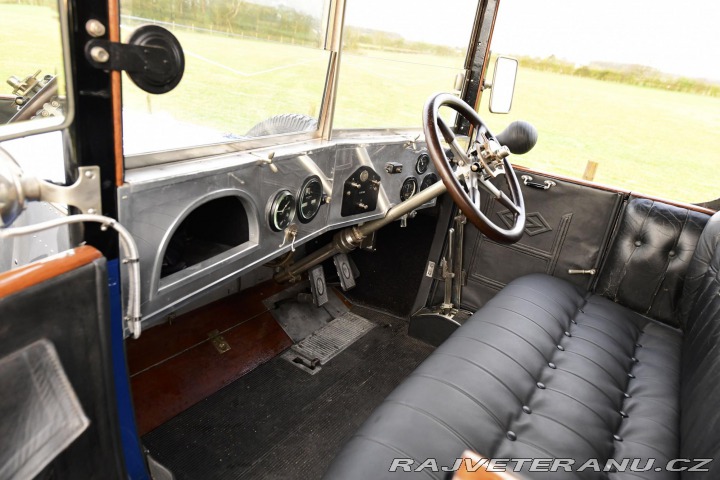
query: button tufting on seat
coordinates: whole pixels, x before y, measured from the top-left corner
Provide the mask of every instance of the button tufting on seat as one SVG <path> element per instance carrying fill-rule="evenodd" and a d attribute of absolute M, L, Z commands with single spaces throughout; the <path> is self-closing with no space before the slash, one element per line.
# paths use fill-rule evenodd
<path fill-rule="evenodd" d="M 564 351 L 565 350 L 563 346 L 561 345 L 557 345 L 557 349 L 561 351 Z"/>
<path fill-rule="evenodd" d="M 628 373 L 627 376 L 632 379 L 633 378 L 635 378 L 635 375 L 631 373 Z"/>
<path fill-rule="evenodd" d="M 642 244 L 643 243 L 639 240 L 636 240 L 634 243 L 636 247 L 640 247 Z"/>
<path fill-rule="evenodd" d="M 436 458 L 438 463 L 450 464 L 469 446 L 488 458 L 525 458 L 536 454 L 535 445 L 543 449 L 543 457 L 564 458 L 632 459 L 654 455 L 658 466 L 680 455 L 679 387 L 680 383 L 681 334 L 600 296 L 590 294 L 558 278 L 537 274 L 514 280 L 470 318 L 393 391 L 349 441 L 326 473 L 326 479 L 361 480 L 394 480 L 399 474 L 387 471 L 401 450 L 403 457 Z M 647 473 L 655 480 L 682 480 L 676 472 Z M 522 472 L 527 479 L 554 478 L 559 475 Z M 607 473 L 586 472 L 577 479 L 607 478 Z M 638 480 L 628 472 L 612 474 L 613 480 Z M 583 328 L 571 325 L 573 316 L 582 321 Z M 646 344 L 642 350 L 633 351 L 635 342 Z M 572 339 L 563 340 L 565 330 L 572 334 Z M 587 313 L 581 317 L 577 307 L 583 306 Z M 567 342 L 572 348 L 556 353 Z M 631 371 L 638 379 L 624 378 Z M 682 458 L 696 458 L 690 451 Z M 641 363 L 633 363 L 630 358 L 641 358 Z"/>
<path fill-rule="evenodd" d="M 571 319 L 571 323 L 575 324 L 576 325 L 578 324 L 576 320 L 575 319 Z M 582 310 L 581 311 L 582 313 Z"/>
<path fill-rule="evenodd" d="M 634 363 L 639 363 L 639 360 L 635 357 L 631 357 L 631 361 Z"/>
<path fill-rule="evenodd" d="M 570 337 L 573 336 L 569 333 L 571 332 L 565 331 L 564 334 L 566 337 Z"/>
<path fill-rule="evenodd" d="M 674 257 L 676 254 L 674 250 L 671 250 L 668 254 L 669 257 Z"/>
<path fill-rule="evenodd" d="M 635 347 L 638 348 L 642 348 L 642 345 L 638 343 L 635 343 Z"/>

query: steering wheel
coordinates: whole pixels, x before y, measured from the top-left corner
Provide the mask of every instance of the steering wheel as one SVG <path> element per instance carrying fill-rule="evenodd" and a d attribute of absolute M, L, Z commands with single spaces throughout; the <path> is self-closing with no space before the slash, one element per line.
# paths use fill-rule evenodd
<path fill-rule="evenodd" d="M 508 148 L 500 144 L 471 106 L 455 96 L 445 93 L 432 96 L 426 103 L 423 112 L 423 127 L 429 154 L 443 182 L 454 201 L 471 223 L 490 239 L 502 243 L 515 243 L 522 237 L 525 227 L 526 216 L 524 202 L 518 179 L 507 157 L 510 153 Z M 469 121 L 473 128 L 467 150 L 463 149 L 458 142 L 456 136 L 438 114 L 441 106 L 447 106 Z M 511 214 L 512 224 L 510 228 L 502 227 L 493 222 L 482 212 L 480 192 L 481 187 L 488 192 Z M 507 184 L 510 196 L 497 188 L 490 180 L 503 175 Z M 439 132 L 449 146 L 455 156 L 451 162 L 440 142 Z"/>

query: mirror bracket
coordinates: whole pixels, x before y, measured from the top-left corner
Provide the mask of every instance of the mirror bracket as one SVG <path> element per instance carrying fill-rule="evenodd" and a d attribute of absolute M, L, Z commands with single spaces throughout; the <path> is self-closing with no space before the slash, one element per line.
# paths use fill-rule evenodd
<path fill-rule="evenodd" d="M 180 81 L 184 72 L 184 55 L 179 42 L 174 35 L 164 28 L 153 25 L 148 25 L 137 28 L 126 44 L 118 43 L 103 39 L 91 39 L 85 46 L 85 57 L 95 69 L 125 71 L 134 83 L 146 92 L 157 94 L 165 93 L 173 89 Z"/>

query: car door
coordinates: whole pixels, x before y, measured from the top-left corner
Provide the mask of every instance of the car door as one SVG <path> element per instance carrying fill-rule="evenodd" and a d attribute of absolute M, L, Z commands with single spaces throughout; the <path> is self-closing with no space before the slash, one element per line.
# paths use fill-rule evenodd
<path fill-rule="evenodd" d="M 471 224 L 465 227 L 463 264 L 465 272 L 465 284 L 462 291 L 462 305 L 472 311 L 480 307 L 505 285 L 514 279 L 530 273 L 545 273 L 565 279 L 585 289 L 590 288 L 600 268 L 604 252 L 621 209 L 625 194 L 621 191 L 589 185 L 581 181 L 575 181 L 541 173 L 520 167 L 515 171 L 523 182 L 521 188 L 525 200 L 527 220 L 524 234 L 521 240 L 514 244 L 501 244 L 488 239 Z M 510 226 L 512 218 L 507 210 L 487 196 L 484 206 L 484 214 L 500 225 Z"/>
<path fill-rule="evenodd" d="M 114 127 L 112 104 L 114 96 L 111 76 L 120 75 L 90 66 L 83 48 L 91 38 L 108 37 L 112 25 L 118 26 L 120 16 L 111 17 L 108 3 L 75 1 L 67 2 L 20 2 L 0 5 L 0 25 L 6 34 L 1 40 L 3 56 L 0 66 L 3 86 L 0 107 L 5 114 L 0 125 L 0 393 L 0 478 L 149 478 L 136 432 L 125 360 L 117 236 L 98 225 L 58 226 L 68 214 L 85 213 L 117 217 L 114 198 L 116 182 L 115 139 L 121 140 Z M 11 229 L 36 226 L 51 219 L 54 227 L 25 234 Z"/>
<path fill-rule="evenodd" d="M 106 259 L 94 247 L 82 246 L 0 274 L 0 389 L 3 393 L 0 404 L 0 478 L 107 478 L 127 478 L 120 442 L 120 421 L 117 413 L 116 392 L 114 381 L 112 346 L 113 330 L 117 330 L 111 319 Z"/>

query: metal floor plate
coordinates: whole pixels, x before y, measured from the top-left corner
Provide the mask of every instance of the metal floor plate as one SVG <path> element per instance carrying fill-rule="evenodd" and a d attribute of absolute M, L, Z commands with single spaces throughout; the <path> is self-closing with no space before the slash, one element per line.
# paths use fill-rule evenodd
<path fill-rule="evenodd" d="M 282 357 L 311 374 L 317 373 L 321 367 L 356 341 L 373 328 L 376 324 L 352 312 L 346 312 L 289 349 Z"/>

